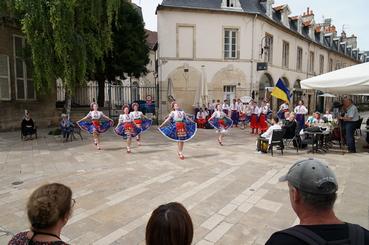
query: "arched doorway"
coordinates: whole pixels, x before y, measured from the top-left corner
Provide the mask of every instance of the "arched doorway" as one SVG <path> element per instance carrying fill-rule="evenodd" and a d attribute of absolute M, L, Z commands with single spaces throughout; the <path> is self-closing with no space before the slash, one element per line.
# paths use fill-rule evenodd
<path fill-rule="evenodd" d="M 301 80 L 297 79 L 294 84 L 293 91 L 293 104 L 295 107 L 298 103 L 298 101 L 302 100 L 303 92 L 301 88 L 301 83 L 300 85 Z"/>
<path fill-rule="evenodd" d="M 274 86 L 273 81 L 273 79 L 270 74 L 266 73 L 264 73 L 261 77 L 259 83 L 259 90 L 258 94 L 259 96 L 259 100 L 265 100 L 269 101 L 270 105 L 271 105 L 271 109 L 273 109 L 273 102 L 271 94 L 272 90 Z"/>
<path fill-rule="evenodd" d="M 279 78 L 281 79 L 286 88 L 288 88 L 290 91 L 290 84 L 288 78 L 284 77 Z M 277 101 L 278 108 L 276 109 L 279 109 L 280 105 L 281 105 L 285 102 L 279 99 Z"/>

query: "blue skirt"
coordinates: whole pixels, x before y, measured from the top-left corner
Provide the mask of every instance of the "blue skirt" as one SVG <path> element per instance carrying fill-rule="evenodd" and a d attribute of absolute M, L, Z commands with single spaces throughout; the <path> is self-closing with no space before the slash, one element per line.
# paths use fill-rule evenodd
<path fill-rule="evenodd" d="M 108 129 L 114 125 L 114 122 L 110 121 L 101 121 L 99 126 L 97 127 L 95 127 L 91 121 L 84 121 L 77 123 L 80 128 L 85 131 L 91 134 L 95 133 L 93 132 L 101 133 L 105 133 Z"/>
<path fill-rule="evenodd" d="M 142 129 L 137 127 L 134 123 L 121 123 L 117 125 L 117 126 L 114 130 L 115 133 L 119 136 L 123 137 L 123 139 L 127 139 L 129 137 L 127 136 L 134 137 L 135 137 L 141 133 L 142 133 Z"/>
<path fill-rule="evenodd" d="M 224 129 L 226 130 L 232 127 L 233 123 L 233 120 L 228 117 L 224 117 L 224 118 L 220 120 L 223 120 L 223 122 L 219 122 L 221 121 L 217 118 L 214 118 L 210 120 L 209 119 L 210 126 L 211 124 L 214 128 L 219 130 Z"/>
<path fill-rule="evenodd" d="M 150 119 L 145 119 L 147 118 L 141 120 L 141 127 L 139 127 L 141 130 L 140 134 L 141 133 L 142 133 L 148 130 L 152 125 L 152 120 Z"/>
<path fill-rule="evenodd" d="M 161 128 L 159 128 L 159 131 L 167 138 L 173 141 L 180 142 L 185 142 L 190 140 L 196 135 L 197 129 L 197 124 L 192 122 L 193 121 L 185 120 L 184 123 L 184 128 L 177 128 L 176 122 L 172 121 L 168 125 L 164 126 Z M 178 132 L 181 131 L 181 133 Z"/>

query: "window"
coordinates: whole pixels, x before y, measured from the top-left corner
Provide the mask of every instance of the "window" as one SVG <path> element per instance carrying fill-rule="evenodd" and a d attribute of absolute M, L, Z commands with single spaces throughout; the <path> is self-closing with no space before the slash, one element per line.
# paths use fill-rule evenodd
<path fill-rule="evenodd" d="M 265 37 L 265 62 L 272 63 L 273 55 L 273 36 L 269 35 L 271 34 L 266 34 Z"/>
<path fill-rule="evenodd" d="M 334 69 L 338 70 L 341 69 L 341 63 L 339 62 L 336 63 L 336 68 Z"/>
<path fill-rule="evenodd" d="M 333 59 L 330 59 L 329 62 L 329 70 L 330 72 L 333 71 Z"/>
<path fill-rule="evenodd" d="M 33 70 L 31 62 L 27 62 L 27 60 L 25 56 L 24 51 L 26 47 L 26 43 L 24 38 L 19 36 L 13 36 L 14 52 L 15 73 L 16 83 L 16 98 L 19 100 L 36 100 L 36 95 L 33 82 L 32 75 L 32 70 Z"/>
<path fill-rule="evenodd" d="M 302 71 L 302 67 L 303 53 L 303 49 L 300 47 L 298 47 L 297 50 L 297 61 L 296 65 L 297 63 L 296 67 L 297 71 Z"/>
<path fill-rule="evenodd" d="M 225 29 L 224 32 L 224 58 L 227 59 L 237 59 L 238 57 L 238 30 L 236 29 Z"/>
<path fill-rule="evenodd" d="M 235 6 L 234 1 L 235 0 L 226 0 L 226 3 L 227 7 L 234 7 Z"/>
<path fill-rule="evenodd" d="M 185 59 L 193 59 L 195 56 L 195 44 L 194 46 L 195 40 L 194 41 L 195 34 L 195 26 L 191 26 L 187 25 L 181 26 L 177 25 L 177 57 Z"/>
<path fill-rule="evenodd" d="M 342 64 L 342 68 L 344 68 L 348 66 L 346 65 L 348 64 L 344 63 Z"/>
<path fill-rule="evenodd" d="M 322 55 L 320 55 L 319 62 L 319 70 L 320 74 L 323 74 L 324 72 L 324 56 Z"/>
<path fill-rule="evenodd" d="M 285 41 L 283 41 L 282 56 L 282 65 L 283 67 L 288 68 L 289 64 L 289 43 Z"/>
<path fill-rule="evenodd" d="M 6 55 L 1 55 L 0 53 L 0 100 L 10 100 L 10 81 L 9 62 L 9 57 Z"/>
<path fill-rule="evenodd" d="M 314 64 L 315 66 L 314 61 L 315 63 L 314 56 L 314 52 L 310 51 L 309 60 L 309 71 L 312 75 L 314 72 Z"/>
<path fill-rule="evenodd" d="M 234 98 L 235 100 L 236 92 L 236 86 L 232 85 L 230 86 L 224 86 L 224 99 L 228 101 L 228 103 L 231 103 Z"/>

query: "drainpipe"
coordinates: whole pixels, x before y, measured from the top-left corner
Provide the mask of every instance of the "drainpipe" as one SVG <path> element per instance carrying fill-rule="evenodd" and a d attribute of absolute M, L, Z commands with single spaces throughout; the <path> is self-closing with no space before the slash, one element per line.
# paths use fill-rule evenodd
<path fill-rule="evenodd" d="M 253 89 L 254 77 L 254 62 L 255 62 L 254 58 L 254 54 L 255 34 L 255 22 L 258 16 L 258 14 L 257 13 L 253 19 L 252 28 L 252 49 L 251 66 L 251 74 L 250 91 L 250 97 Z"/>

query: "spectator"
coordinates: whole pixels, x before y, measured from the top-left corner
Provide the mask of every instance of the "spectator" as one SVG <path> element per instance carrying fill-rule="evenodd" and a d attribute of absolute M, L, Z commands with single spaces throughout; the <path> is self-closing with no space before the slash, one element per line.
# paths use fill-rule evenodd
<path fill-rule="evenodd" d="M 22 245 L 26 244 L 41 245 L 65 245 L 66 243 L 62 241 L 60 237 L 61 231 L 66 224 L 72 213 L 72 210 L 75 203 L 74 199 L 72 199 L 72 192 L 70 188 L 64 185 L 56 183 L 51 184 L 47 184 L 40 187 L 33 192 L 30 197 L 27 204 L 27 213 L 31 226 L 30 231 L 21 232 L 15 235 L 7 245 Z"/>
<path fill-rule="evenodd" d="M 351 153 L 356 153 L 356 148 L 354 135 L 356 126 L 356 122 L 359 120 L 359 116 L 357 107 L 354 105 L 352 100 L 348 98 L 345 98 L 343 102 L 344 107 L 346 111 L 345 115 L 344 116 L 339 118 L 343 121 L 343 127 L 345 131 L 345 135 L 346 141 L 348 148 L 348 152 Z"/>
<path fill-rule="evenodd" d="M 328 122 L 332 122 L 333 120 L 333 114 L 329 111 L 331 110 L 327 110 L 325 114 L 323 116 L 323 120 Z"/>
<path fill-rule="evenodd" d="M 277 123 L 279 123 L 279 119 L 278 116 L 276 116 L 272 118 L 272 126 L 268 128 L 268 130 L 264 133 L 259 136 L 257 140 L 257 150 L 259 153 L 262 149 L 262 142 L 269 144 L 270 141 L 272 137 L 273 130 L 280 129 L 281 129 L 281 126 Z M 267 146 L 266 149 L 268 148 Z"/>
<path fill-rule="evenodd" d="M 61 115 L 62 119 L 60 123 L 60 128 L 63 138 L 63 142 L 64 142 L 68 141 L 71 131 L 72 133 L 73 127 L 73 123 L 69 120 L 67 115 L 65 114 L 63 114 Z"/>
<path fill-rule="evenodd" d="M 316 126 L 320 123 L 324 123 L 325 122 L 321 119 L 320 114 L 320 112 L 315 112 L 314 114 L 307 119 L 306 123 L 305 123 L 307 127 L 311 127 Z"/>
<path fill-rule="evenodd" d="M 296 114 L 293 112 L 291 112 L 288 118 L 285 122 L 283 126 L 282 127 L 283 130 L 285 131 L 284 138 L 288 139 L 292 139 L 296 134 L 298 124 L 297 123 L 296 118 Z"/>
<path fill-rule="evenodd" d="M 297 162 L 291 167 L 286 175 L 279 180 L 288 182 L 290 200 L 292 208 L 300 220 L 300 224 L 291 228 L 274 233 L 266 243 L 266 245 L 298 245 L 321 244 L 345 244 L 360 245 L 369 244 L 369 232 L 360 226 L 346 223 L 337 218 L 334 212 L 333 208 L 337 195 L 336 194 L 338 187 L 335 175 L 331 169 L 325 164 L 316 159 L 307 159 Z"/>
<path fill-rule="evenodd" d="M 32 135 L 36 133 L 36 128 L 33 120 L 32 120 L 30 112 L 27 110 L 25 110 L 25 115 L 22 121 L 21 125 L 21 129 L 23 137 L 25 137 L 25 140 L 32 140 Z"/>
<path fill-rule="evenodd" d="M 173 202 L 160 206 L 154 210 L 150 218 L 146 227 L 146 245 L 191 245 L 193 238 L 193 226 L 191 218 L 184 206 L 179 203 Z"/>

